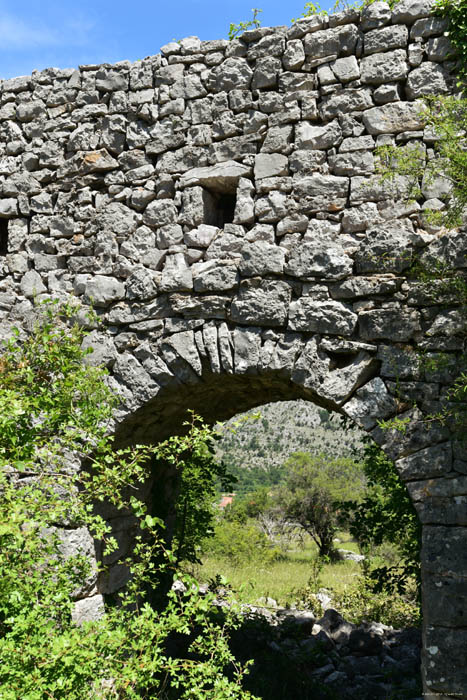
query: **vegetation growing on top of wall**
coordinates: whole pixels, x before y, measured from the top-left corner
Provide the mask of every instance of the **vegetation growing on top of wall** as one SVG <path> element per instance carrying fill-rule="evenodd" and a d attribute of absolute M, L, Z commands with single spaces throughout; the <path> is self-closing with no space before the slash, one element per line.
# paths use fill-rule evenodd
<path fill-rule="evenodd" d="M 253 28 L 257 28 L 261 26 L 261 22 L 258 16 L 262 11 L 262 9 L 254 8 L 250 11 L 254 14 L 252 19 L 245 22 L 231 23 L 229 27 L 228 37 L 230 41 L 236 38 L 244 32 L 248 30 Z"/>

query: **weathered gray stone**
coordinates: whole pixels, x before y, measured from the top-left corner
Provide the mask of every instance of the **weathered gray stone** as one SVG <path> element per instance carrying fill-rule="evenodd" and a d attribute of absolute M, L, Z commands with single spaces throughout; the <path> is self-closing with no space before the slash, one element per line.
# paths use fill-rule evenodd
<path fill-rule="evenodd" d="M 338 154 L 329 158 L 329 164 L 331 172 L 336 175 L 343 176 L 352 176 L 366 174 L 372 174 L 375 170 L 374 159 L 372 154 L 364 151 L 358 151 L 354 153 L 344 154 Z"/>
<path fill-rule="evenodd" d="M 360 68 L 357 59 L 353 56 L 338 59 L 331 64 L 332 71 L 337 78 L 342 83 L 346 83 L 360 78 Z"/>
<path fill-rule="evenodd" d="M 288 173 L 288 160 L 285 155 L 277 154 L 270 154 L 262 153 L 255 156 L 254 174 L 256 179 L 260 179 L 268 177 L 287 175 Z"/>
<path fill-rule="evenodd" d="M 207 248 L 219 232 L 219 228 L 205 224 L 201 224 L 200 226 L 187 232 L 183 236 L 184 242 L 188 245 L 203 248 Z"/>
<path fill-rule="evenodd" d="M 73 623 L 79 626 L 84 623 L 94 621 L 100 619 L 104 614 L 105 610 L 103 597 L 100 593 L 89 598 L 85 598 L 77 601 L 74 603 L 71 617 Z"/>
<path fill-rule="evenodd" d="M 165 262 L 160 283 L 160 289 L 162 292 L 187 291 L 193 289 L 193 272 L 187 264 L 185 257 L 182 253 L 176 253 L 167 256 Z"/>
<path fill-rule="evenodd" d="M 156 200 L 149 203 L 143 215 L 143 220 L 144 224 L 154 227 L 161 227 L 168 224 L 172 224 L 176 222 L 178 213 L 176 208 L 172 202 L 167 202 L 163 200 Z"/>
<path fill-rule="evenodd" d="M 184 173 L 180 180 L 181 187 L 191 187 L 198 185 L 209 188 L 214 191 L 222 191 L 220 192 L 234 191 L 240 178 L 250 176 L 252 172 L 250 167 L 246 166 L 231 160 L 209 167 L 195 168 Z"/>
<path fill-rule="evenodd" d="M 417 239 L 410 224 L 403 222 L 395 221 L 369 230 L 368 236 L 359 248 L 355 257 L 356 269 L 357 273 L 379 272 L 377 273 L 392 272 L 400 273 L 411 265 L 413 258 L 413 246 Z"/>
<path fill-rule="evenodd" d="M 285 325 L 287 318 L 291 295 L 291 288 L 286 282 L 269 280 L 263 280 L 259 278 L 253 278 L 242 283 L 238 294 L 233 298 L 230 314 L 231 319 L 240 323 L 254 325 L 277 327 Z"/>
<path fill-rule="evenodd" d="M 432 11 L 433 4 L 432 0 L 402 0 L 395 5 L 392 16 L 392 20 L 394 24 L 401 23 L 411 24 L 415 21 L 421 18 L 429 17 Z"/>
<path fill-rule="evenodd" d="M 354 397 L 346 403 L 344 409 L 347 415 L 351 417 L 356 423 L 368 431 L 375 426 L 378 420 L 383 420 L 395 414 L 397 410 L 397 403 L 389 394 L 385 385 L 381 378 L 377 377 L 358 389 Z"/>
<path fill-rule="evenodd" d="M 236 265 L 228 261 L 211 260 L 206 262 L 197 263 L 192 266 L 193 282 L 193 287 L 196 292 L 214 292 L 218 291 L 220 292 L 230 290 L 237 286 L 238 282 L 238 269 Z"/>
<path fill-rule="evenodd" d="M 212 69 L 209 80 L 209 86 L 213 92 L 229 91 L 235 89 L 248 89 L 252 80 L 253 72 L 244 58 L 234 57 L 229 57 L 219 66 Z"/>
<path fill-rule="evenodd" d="M 132 272 L 127 281 L 126 295 L 129 300 L 149 300 L 157 296 L 158 286 L 157 288 L 158 274 L 141 266 L 139 266 Z"/>
<path fill-rule="evenodd" d="M 399 133 L 404 131 L 419 130 L 423 124 L 421 113 L 422 107 L 417 103 L 401 103 L 393 103 L 367 110 L 363 116 L 363 122 L 369 133 L 374 134 Z"/>
<path fill-rule="evenodd" d="M 18 212 L 18 204 L 16 199 L 10 198 L 6 198 L 4 199 L 0 199 L 0 218 L 7 218 L 17 216 Z"/>
<path fill-rule="evenodd" d="M 438 477 L 446 474 L 451 471 L 452 463 L 452 449 L 450 443 L 445 443 L 424 449 L 400 460 L 396 461 L 396 466 L 401 477 L 405 481 L 429 477 Z"/>
<path fill-rule="evenodd" d="M 304 43 L 305 54 L 314 59 L 334 55 L 343 55 L 347 56 L 354 53 L 358 37 L 358 30 L 353 24 L 347 26 L 339 27 L 332 29 L 317 31 L 313 33 L 306 35 Z"/>
<path fill-rule="evenodd" d="M 20 288 L 21 292 L 25 297 L 29 298 L 33 298 L 40 294 L 48 290 L 47 289 L 42 280 L 41 276 L 34 270 L 28 270 L 23 276 L 21 280 Z"/>
<path fill-rule="evenodd" d="M 322 99 L 319 109 L 320 114 L 323 119 L 327 121 L 335 117 L 339 117 L 343 114 L 358 112 L 364 112 L 373 106 L 372 94 L 368 88 L 355 89 L 343 88 Z"/>
<path fill-rule="evenodd" d="M 407 27 L 403 25 L 387 27 L 379 29 L 375 29 L 366 33 L 364 39 L 364 52 L 366 56 L 374 53 L 407 47 L 409 34 Z"/>
<path fill-rule="evenodd" d="M 335 301 L 316 301 L 312 298 L 304 297 L 296 301 L 292 302 L 290 306 L 289 321 L 289 326 L 291 330 L 309 332 L 327 333 L 333 335 L 340 335 L 347 336 L 352 335 L 357 323 L 357 315 L 342 303 Z"/>
<path fill-rule="evenodd" d="M 88 280 L 85 289 L 85 301 L 92 302 L 95 306 L 102 307 L 106 307 L 114 302 L 124 298 L 125 294 L 125 288 L 124 284 L 109 276 L 95 275 Z"/>
<path fill-rule="evenodd" d="M 452 58 L 455 54 L 455 49 L 448 37 L 444 36 L 429 39 L 427 46 L 427 57 L 430 61 L 441 62 L 448 58 Z"/>
<path fill-rule="evenodd" d="M 100 366 L 111 367 L 117 356 L 117 352 L 113 340 L 103 333 L 94 329 L 84 338 L 81 347 L 82 350 L 87 351 L 92 350 L 84 359 L 85 364 L 92 366 Z"/>
<path fill-rule="evenodd" d="M 448 73 L 444 68 L 437 63 L 433 63 L 425 62 L 420 66 L 411 71 L 408 76 L 406 89 L 408 98 L 413 100 L 428 95 L 444 94 L 449 92 Z"/>
<path fill-rule="evenodd" d="M 358 317 L 361 337 L 365 340 L 395 340 L 399 342 L 409 341 L 415 337 L 421 329 L 419 313 L 411 311 L 406 311 L 402 309 L 378 309 L 360 313 Z"/>
<path fill-rule="evenodd" d="M 315 174 L 297 181 L 294 190 L 294 196 L 298 201 L 301 211 L 305 213 L 310 213 L 321 210 L 336 211 L 343 209 L 346 205 L 349 186 L 349 182 L 348 178 Z"/>
<path fill-rule="evenodd" d="M 247 243 L 242 249 L 242 258 L 239 265 L 240 273 L 244 276 L 254 276 L 272 274 L 280 274 L 283 272 L 285 259 L 285 250 L 275 245 L 271 245 L 263 241 L 259 241 L 252 243 Z"/>
<path fill-rule="evenodd" d="M 163 353 L 166 361 L 174 372 L 182 381 L 188 378 L 184 371 L 186 368 L 184 364 L 188 365 L 195 374 L 199 376 L 202 374 L 202 367 L 200 358 L 194 342 L 194 335 L 193 331 L 184 331 L 186 332 L 177 333 L 164 340 L 161 347 Z"/>
<path fill-rule="evenodd" d="M 305 60 L 305 54 L 302 41 L 295 39 L 287 42 L 287 47 L 283 56 L 283 65 L 286 70 L 297 70 L 302 66 Z"/>
<path fill-rule="evenodd" d="M 339 145 L 342 139 L 342 132 L 337 120 L 335 120 L 323 126 L 314 126 L 305 122 L 296 126 L 296 145 L 298 149 L 325 149 Z"/>
<path fill-rule="evenodd" d="M 365 56 L 360 62 L 361 78 L 362 83 L 367 83 L 377 85 L 390 81 L 399 81 L 406 78 L 409 68 L 406 61 L 406 51 L 402 49 L 396 49 L 395 51 L 387 52 L 383 54 L 373 54 L 369 56 Z"/>
<path fill-rule="evenodd" d="M 233 333 L 233 342 L 235 369 L 235 374 L 240 374 L 249 373 L 256 374 L 259 362 L 261 343 L 261 330 L 257 328 L 252 328 L 248 329 L 239 327 Z"/>
<path fill-rule="evenodd" d="M 294 248 L 291 253 L 285 269 L 286 273 L 292 276 L 304 279 L 312 279 L 316 277 L 323 277 L 327 279 L 343 279 L 351 274 L 353 265 L 352 260 L 339 246 L 321 245 L 314 243 L 302 243 Z"/>
<path fill-rule="evenodd" d="M 391 20 L 391 10 L 388 3 L 377 0 L 377 1 L 366 6 L 363 10 L 361 16 L 361 30 L 366 31 L 389 24 Z"/>

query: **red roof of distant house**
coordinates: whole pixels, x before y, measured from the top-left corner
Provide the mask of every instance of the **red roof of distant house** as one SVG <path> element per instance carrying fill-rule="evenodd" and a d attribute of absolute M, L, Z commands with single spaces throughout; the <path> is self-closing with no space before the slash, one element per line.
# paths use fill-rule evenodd
<path fill-rule="evenodd" d="M 230 494 L 223 496 L 219 505 L 220 508 L 224 508 L 227 506 L 232 504 L 235 494 Z"/>

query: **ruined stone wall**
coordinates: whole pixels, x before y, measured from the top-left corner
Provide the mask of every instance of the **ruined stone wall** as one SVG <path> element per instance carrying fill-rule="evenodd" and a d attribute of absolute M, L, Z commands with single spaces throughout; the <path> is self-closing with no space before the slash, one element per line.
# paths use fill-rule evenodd
<path fill-rule="evenodd" d="M 462 231 L 444 232 L 425 223 L 423 209 L 439 207 L 450 186 L 443 180 L 422 183 L 422 198 L 408 205 L 396 197 L 406 184 L 400 179 L 392 190 L 375 176 L 375 146 L 417 142 L 432 158 L 435 135 L 421 125 L 419 97 L 453 91 L 444 21 L 430 16 L 430 0 L 402 1 L 392 13 L 386 3 L 376 2 L 360 13 L 350 10 L 332 16 L 306 18 L 289 27 L 258 28 L 233 41 L 190 38 L 163 46 L 161 54 L 133 63 L 48 70 L 0 82 L 0 337 L 31 317 L 34 298 L 72 295 L 84 303 L 93 302 L 102 323 L 87 339 L 95 349 L 90 361 L 106 363 L 124 400 L 114 428 L 121 443 L 164 438 L 181 422 L 188 405 L 214 421 L 271 400 L 305 398 L 346 414 L 371 433 L 395 461 L 411 493 L 424 526 L 425 683 L 427 692 L 466 693 L 467 462 L 462 448 L 451 440 L 447 429 L 420 420 L 437 408 L 451 378 L 448 371 L 429 374 L 420 369 L 414 350 L 460 352 L 463 343 L 456 306 L 438 308 L 416 281 L 408 282 L 403 275 L 416 255 L 426 260 L 444 258 L 451 266 L 465 269 L 466 234 Z M 101 603 L 101 594 L 118 589 L 126 580 L 117 558 L 106 581 L 92 581 L 79 607 L 84 616 Z M 401 413 L 413 419 L 405 435 L 380 431 L 376 420 Z M 121 544 L 120 555 L 131 545 L 125 522 L 109 511 Z"/>

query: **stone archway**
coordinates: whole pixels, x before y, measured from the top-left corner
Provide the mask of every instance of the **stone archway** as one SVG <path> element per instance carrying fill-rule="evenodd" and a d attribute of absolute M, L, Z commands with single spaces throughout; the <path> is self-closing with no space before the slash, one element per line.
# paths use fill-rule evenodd
<path fill-rule="evenodd" d="M 96 349 L 89 361 L 107 364 L 124 404 L 115 417 L 115 437 L 121 444 L 163 438 L 179 424 L 182 410 L 190 405 L 208 418 L 221 418 L 266 399 L 303 397 L 348 415 L 371 434 L 395 462 L 413 498 L 423 524 L 424 672 L 427 697 L 466 694 L 467 461 L 463 449 L 444 428 L 422 420 L 437 408 L 452 378 L 447 371 L 430 374 L 420 369 L 416 353 L 445 351 L 455 358 L 465 349 L 455 302 L 441 309 L 406 272 L 415 258 L 444 260 L 452 267 L 466 271 L 466 231 L 443 232 L 427 225 L 421 209 L 446 194 L 444 182 L 422 183 L 421 201 L 408 204 L 397 198 L 405 182 L 390 191 L 375 175 L 374 149 L 380 144 L 416 142 L 429 153 L 434 137 L 421 123 L 419 97 L 452 91 L 443 22 L 430 18 L 431 2 L 402 0 L 392 12 L 386 2 L 372 4 L 361 13 L 350 10 L 328 18 L 315 15 L 288 27 L 254 29 L 234 41 L 201 41 L 194 36 L 165 46 L 160 54 L 139 62 L 48 71 L 0 82 L 0 337 L 7 336 L 12 325 L 29 322 L 34 297 L 77 297 L 84 305 L 92 301 L 103 324 L 86 341 Z M 381 431 L 376 421 L 396 415 L 410 418 L 406 433 Z M 82 599 L 82 610 L 92 610 L 92 599 Z"/>

